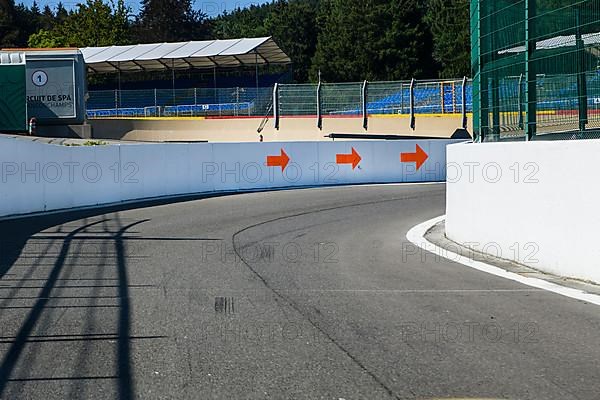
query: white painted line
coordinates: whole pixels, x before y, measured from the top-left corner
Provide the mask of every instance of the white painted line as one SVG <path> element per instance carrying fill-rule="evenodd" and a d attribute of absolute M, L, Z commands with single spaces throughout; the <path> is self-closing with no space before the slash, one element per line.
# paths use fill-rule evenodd
<path fill-rule="evenodd" d="M 422 249 L 452 261 L 474 269 L 500 277 L 521 283 L 525 285 L 558 294 L 567 297 L 597 305 L 600 305 L 600 296 L 598 295 L 587 293 L 581 290 L 561 286 L 541 279 L 526 277 L 520 275 L 489 264 L 484 263 L 444 249 L 428 241 L 425 236 L 428 230 L 438 223 L 445 219 L 445 215 L 422 223 L 414 227 L 407 233 L 406 238 L 412 243 Z"/>
<path fill-rule="evenodd" d="M 482 293 L 523 293 L 521 292 L 529 293 L 543 291 L 539 289 L 448 289 L 414 290 L 408 289 L 404 290 L 400 289 L 331 289 L 276 289 L 281 292 L 297 292 L 301 293 L 305 292 L 314 293 L 362 293 L 375 294 L 379 293 L 384 294 L 452 294 L 464 294 L 473 293 L 477 294 Z"/>

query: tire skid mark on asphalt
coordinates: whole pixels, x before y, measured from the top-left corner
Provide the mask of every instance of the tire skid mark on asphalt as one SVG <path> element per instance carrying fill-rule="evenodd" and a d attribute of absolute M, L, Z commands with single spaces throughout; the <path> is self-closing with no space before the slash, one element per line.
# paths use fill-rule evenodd
<path fill-rule="evenodd" d="M 401 400 L 388 385 L 339 342 L 306 313 L 302 311 L 301 307 L 297 303 L 287 296 L 280 290 L 271 286 L 265 277 L 264 277 L 243 258 L 242 252 L 236 242 L 236 238 L 243 233 L 258 227 L 285 220 L 313 214 L 349 208 L 360 207 L 410 200 L 415 200 L 437 194 L 442 195 L 442 191 L 437 192 L 428 192 L 421 195 L 415 195 L 398 197 L 390 199 L 342 205 L 334 207 L 328 207 L 280 217 L 258 223 L 247 227 L 234 233 L 232 237 L 233 247 L 234 251 L 243 263 L 276 297 L 284 301 L 298 313 L 318 331 L 322 334 L 351 360 L 362 370 L 366 373 L 394 399 Z M 408 389 L 413 396 L 417 396 L 412 390 Z"/>

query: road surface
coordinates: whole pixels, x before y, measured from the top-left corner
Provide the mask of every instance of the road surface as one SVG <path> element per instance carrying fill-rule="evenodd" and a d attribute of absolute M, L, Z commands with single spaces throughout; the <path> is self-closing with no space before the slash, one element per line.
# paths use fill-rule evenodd
<path fill-rule="evenodd" d="M 445 185 L 393 185 L 316 189 L 233 195 L 168 204 L 147 204 L 137 209 L 113 209 L 66 213 L 0 223 L 1 240 L 0 287 L 0 399 L 387 399 L 482 398 L 521 399 L 597 399 L 600 392 L 600 308 L 499 278 L 420 252 L 404 238 L 409 228 L 444 213 Z"/>

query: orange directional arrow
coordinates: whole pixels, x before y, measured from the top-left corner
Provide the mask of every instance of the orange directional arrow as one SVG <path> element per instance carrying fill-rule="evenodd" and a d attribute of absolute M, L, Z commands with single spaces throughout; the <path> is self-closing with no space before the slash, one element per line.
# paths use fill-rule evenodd
<path fill-rule="evenodd" d="M 362 159 L 360 155 L 356 152 L 356 151 L 352 146 L 352 153 L 350 154 L 337 154 L 336 157 L 336 163 L 339 164 L 352 164 L 352 169 L 354 169 L 358 166 Z"/>
<path fill-rule="evenodd" d="M 281 167 L 282 171 L 283 172 L 287 166 L 290 160 L 289 156 L 287 155 L 283 149 L 281 149 L 281 155 L 279 156 L 268 156 L 267 159 L 267 166 L 270 167 Z"/>
<path fill-rule="evenodd" d="M 401 163 L 416 163 L 416 169 L 419 170 L 429 157 L 427 153 L 417 144 L 415 153 L 401 153 Z"/>

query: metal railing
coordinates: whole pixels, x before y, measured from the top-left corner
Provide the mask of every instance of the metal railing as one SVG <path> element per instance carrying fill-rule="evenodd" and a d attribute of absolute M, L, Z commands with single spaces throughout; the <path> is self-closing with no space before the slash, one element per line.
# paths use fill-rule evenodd
<path fill-rule="evenodd" d="M 318 120 L 329 117 L 361 117 L 366 118 L 381 115 L 416 114 L 457 114 L 470 112 L 472 108 L 471 81 L 447 80 L 445 81 L 416 81 L 413 88 L 410 81 L 383 82 L 333 83 L 305 84 L 279 84 L 274 87 L 258 88 L 229 88 L 209 89 L 205 88 L 175 89 L 90 91 L 87 106 L 88 118 L 159 117 L 242 116 L 253 116 L 264 117 L 268 114 L 277 118 L 291 116 L 316 116 Z"/>
<path fill-rule="evenodd" d="M 363 102 L 366 102 L 367 113 L 371 115 L 386 114 L 410 114 L 411 81 L 399 81 L 397 82 L 367 82 L 367 91 L 363 93 L 364 82 L 339 84 L 335 83 L 309 84 L 295 85 L 291 84 L 279 85 L 278 95 L 280 116 L 317 115 L 320 109 L 323 116 L 350 115 L 362 115 Z M 416 114 L 462 114 L 462 102 L 463 80 L 449 80 L 447 81 L 416 81 L 414 89 L 415 102 L 414 106 Z M 466 112 L 472 112 L 471 80 L 466 82 Z"/>
<path fill-rule="evenodd" d="M 344 83 L 327 83 L 292 85 L 277 85 L 274 91 L 274 110 L 275 126 L 279 125 L 279 118 L 294 116 L 316 116 L 318 128 L 322 128 L 322 118 L 345 117 L 363 117 L 363 126 L 367 129 L 369 118 L 380 116 L 411 115 L 411 127 L 415 128 L 415 115 L 432 114 L 463 114 L 463 128 L 467 123 L 466 113 L 472 112 L 472 82 L 465 78 L 461 80 L 427 81 L 370 82 Z"/>
<path fill-rule="evenodd" d="M 124 90 L 90 91 L 87 103 L 87 114 L 89 118 L 156 117 L 188 117 L 211 116 L 262 116 L 266 113 L 272 99 L 272 88 L 243 88 L 228 88 L 211 89 L 203 88 L 179 89 Z"/>

